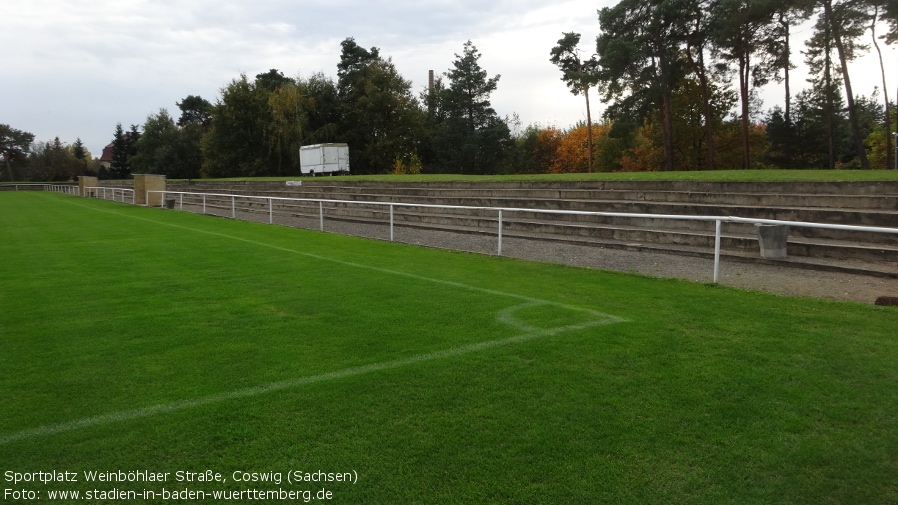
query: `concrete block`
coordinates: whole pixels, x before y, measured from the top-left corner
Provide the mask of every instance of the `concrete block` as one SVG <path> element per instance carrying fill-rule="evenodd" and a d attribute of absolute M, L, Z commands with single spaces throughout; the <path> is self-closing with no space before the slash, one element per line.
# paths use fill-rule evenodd
<path fill-rule="evenodd" d="M 78 176 L 78 183 L 79 193 L 81 196 L 92 197 L 96 196 L 97 190 L 87 190 L 84 188 L 92 188 L 98 186 L 98 178 L 91 176 Z"/>
<path fill-rule="evenodd" d="M 156 193 L 149 194 L 149 201 L 147 191 L 166 191 L 166 176 L 154 174 L 133 174 L 134 179 L 135 205 L 142 205 L 162 207 L 162 193 Z"/>
<path fill-rule="evenodd" d="M 756 230 L 760 247 L 761 258 L 778 259 L 787 258 L 787 241 L 790 231 L 789 227 L 784 225 L 756 224 Z"/>
<path fill-rule="evenodd" d="M 881 296 L 876 299 L 875 304 L 879 306 L 898 306 L 898 296 Z"/>

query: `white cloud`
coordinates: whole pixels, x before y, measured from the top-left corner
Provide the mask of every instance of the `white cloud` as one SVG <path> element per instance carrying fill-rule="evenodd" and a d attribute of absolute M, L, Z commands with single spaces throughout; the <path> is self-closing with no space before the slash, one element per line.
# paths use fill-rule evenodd
<path fill-rule="evenodd" d="M 590 53 L 599 29 L 595 10 L 613 1 L 568 0 L 551 4 L 535 0 L 497 1 L 445 0 L 410 2 L 341 0 L 189 0 L 96 0 L 89 2 L 70 0 L 5 0 L 4 29 L 0 31 L 0 47 L 4 47 L 4 79 L 0 80 L 0 122 L 35 133 L 41 141 L 57 136 L 69 143 L 80 137 L 95 155 L 110 141 L 116 123 L 142 124 L 147 115 L 165 107 L 176 116 L 176 102 L 193 93 L 214 102 L 223 86 L 243 72 L 251 76 L 275 67 L 289 76 L 306 75 L 320 71 L 335 77 L 342 39 L 353 36 L 362 47 L 379 46 L 382 55 L 392 58 L 400 73 L 420 92 L 426 86 L 428 69 L 440 74 L 448 69 L 466 40 L 471 39 L 482 54 L 481 65 L 491 75 L 502 74 L 492 104 L 501 115 L 519 114 L 523 123 L 553 124 L 563 128 L 586 118 L 583 97 L 572 95 L 560 79 L 560 71 L 549 62 L 549 52 L 565 31 L 581 32 L 583 52 Z M 858 78 L 857 92 L 868 94 L 879 80 L 878 74 Z M 765 109 L 777 101 L 778 86 L 765 92 Z M 594 93 L 592 100 L 594 118 L 605 108 Z M 852 65 L 852 70 L 869 68 L 872 55 Z M 895 61 L 895 49 L 886 48 L 886 61 Z M 805 86 L 798 76 L 793 86 L 797 90 Z"/>

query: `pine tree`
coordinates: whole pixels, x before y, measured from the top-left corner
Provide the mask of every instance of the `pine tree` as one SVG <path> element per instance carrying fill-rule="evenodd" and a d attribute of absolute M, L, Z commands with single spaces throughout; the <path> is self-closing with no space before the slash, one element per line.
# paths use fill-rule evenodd
<path fill-rule="evenodd" d="M 496 172 L 507 146 L 511 143 L 510 133 L 507 123 L 500 118 L 490 104 L 490 94 L 496 90 L 500 76 L 487 77 L 487 73 L 479 64 L 481 54 L 469 39 L 464 45 L 462 55 L 457 54 L 452 69 L 444 73 L 449 85 L 442 90 L 440 104 L 445 118 L 441 134 L 445 135 L 443 159 L 452 170 L 464 173 L 478 174 Z"/>
<path fill-rule="evenodd" d="M 112 160 L 108 169 L 104 170 L 101 174 L 102 178 L 109 179 L 122 179 L 127 178 L 130 173 L 129 159 L 131 151 L 131 146 L 128 139 L 128 135 L 124 130 L 121 123 L 117 123 L 112 143 Z"/>

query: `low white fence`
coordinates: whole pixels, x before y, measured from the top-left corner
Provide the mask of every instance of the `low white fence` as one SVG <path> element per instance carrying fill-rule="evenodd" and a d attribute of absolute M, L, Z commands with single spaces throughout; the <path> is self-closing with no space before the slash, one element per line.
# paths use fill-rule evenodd
<path fill-rule="evenodd" d="M 85 196 L 89 196 L 114 201 L 118 201 L 124 203 L 135 203 L 134 189 L 123 188 L 103 187 L 98 186 L 96 187 L 85 187 Z"/>
<path fill-rule="evenodd" d="M 30 183 L 6 184 L 0 184 L 0 189 L 19 191 L 52 191 L 77 196 L 86 196 L 93 197 L 126 203 L 134 203 L 134 189 L 96 186 L 84 188 L 84 195 L 82 195 L 78 185 L 72 184 Z"/>
<path fill-rule="evenodd" d="M 509 213 L 523 213 L 612 217 L 715 222 L 713 282 L 717 284 L 719 277 L 722 223 L 739 223 L 781 225 L 785 226 L 893 234 L 898 234 L 898 228 L 894 228 L 831 224 L 722 216 L 674 215 L 557 210 L 499 207 L 463 206 L 400 202 L 382 202 L 347 200 L 314 199 L 210 193 L 171 191 L 147 191 L 147 202 L 151 193 L 161 193 L 160 205 L 183 210 L 186 196 L 190 198 L 189 205 L 202 206 L 202 214 L 207 213 L 207 199 L 230 201 L 231 218 L 237 218 L 237 200 L 263 201 L 267 203 L 269 225 L 274 222 L 274 206 L 276 202 L 301 202 L 318 205 L 319 230 L 324 231 L 325 213 L 325 205 L 360 205 L 386 207 L 389 211 L 389 240 L 394 241 L 394 212 L 396 208 L 409 207 L 454 210 L 470 210 L 496 212 L 497 222 L 497 255 L 502 255 L 503 239 L 503 219 Z"/>
<path fill-rule="evenodd" d="M 0 184 L 0 190 L 21 191 L 50 191 L 59 192 L 67 194 L 78 195 L 79 193 L 77 185 L 67 184 L 35 183 L 6 183 L 4 184 Z"/>

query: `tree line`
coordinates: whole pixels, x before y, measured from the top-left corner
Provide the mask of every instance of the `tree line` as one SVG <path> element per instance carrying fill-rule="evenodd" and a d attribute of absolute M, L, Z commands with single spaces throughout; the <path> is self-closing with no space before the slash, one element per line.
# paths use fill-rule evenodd
<path fill-rule="evenodd" d="M 176 118 L 164 109 L 149 115 L 143 125 L 126 128 L 118 124 L 113 135 L 111 163 L 106 167 L 89 158 L 82 165 L 61 166 L 53 174 L 35 169 L 44 147 L 33 143 L 34 135 L 3 125 L 10 132 L 0 129 L 0 150 L 9 180 L 64 180 L 79 174 L 96 174 L 105 179 L 127 178 L 133 173 L 165 174 L 172 178 L 286 176 L 299 174 L 299 146 L 317 143 L 342 142 L 349 143 L 352 173 L 411 172 L 429 171 L 479 174 L 494 172 L 513 145 L 507 119 L 499 117 L 489 100 L 501 76 L 489 76 L 479 63 L 481 55 L 471 41 L 466 42 L 450 68 L 416 97 L 411 82 L 401 76 L 390 58 L 382 56 L 378 47 L 364 48 L 349 37 L 342 41 L 336 80 L 318 72 L 308 77 L 289 78 L 276 68 L 250 78 L 244 73 L 223 87 L 215 103 L 193 94 L 176 103 L 181 115 Z M 75 149 L 56 140 L 46 148 L 71 154 Z"/>
<path fill-rule="evenodd" d="M 690 168 L 748 168 L 769 166 L 789 168 L 871 167 L 871 154 L 879 168 L 891 167 L 891 132 L 894 124 L 893 107 L 889 101 L 879 40 L 892 45 L 898 38 L 898 3 L 893 0 L 625 0 L 598 11 L 600 33 L 596 39 L 595 54 L 577 66 L 570 56 L 580 34 L 566 34 L 552 53 L 575 93 L 596 86 L 603 100 L 610 104 L 603 117 L 611 126 L 609 134 L 622 154 L 614 167 L 636 169 L 652 165 L 667 170 Z M 870 48 L 864 41 L 869 40 L 879 54 L 883 96 L 857 97 L 853 91 L 848 64 Z M 814 18 L 814 30 L 802 53 L 811 77 L 808 88 L 793 96 L 790 71 L 794 70 L 792 34 L 795 27 Z M 776 107 L 760 118 L 757 89 L 774 81 L 783 85 L 784 107 Z M 738 144 L 739 160 L 727 153 Z M 885 34 L 877 35 L 876 28 L 885 25 Z"/>
<path fill-rule="evenodd" d="M 592 51 L 579 49 L 581 34 L 565 32 L 548 54 L 572 93 L 586 99 L 586 122 L 562 129 L 534 124 L 524 127 L 515 115 L 501 118 L 491 106 L 490 95 L 497 89 L 500 75 L 491 76 L 479 65 L 480 53 L 468 40 L 449 68 L 418 95 L 377 47 L 363 48 L 352 37 L 342 41 L 336 80 L 321 73 L 291 79 L 275 68 L 251 78 L 243 74 L 223 87 L 214 104 L 193 94 L 176 103 L 181 113 L 177 119 L 164 109 L 149 115 L 143 125 L 115 126 L 111 166 L 97 166 L 78 140 L 70 146 L 58 141 L 33 144 L 33 135 L 0 124 L 0 150 L 9 180 L 58 180 L 82 173 L 96 173 L 103 178 L 127 178 L 132 173 L 161 173 L 173 178 L 280 176 L 299 175 L 299 146 L 327 142 L 349 143 L 352 173 L 523 173 L 754 168 L 892 168 L 892 131 L 896 131 L 894 105 L 889 101 L 881 53 L 882 88 L 869 97 L 853 94 L 848 64 L 868 50 L 898 41 L 898 1 L 884 0 L 623 0 L 598 12 L 599 32 Z M 773 82 L 783 85 L 784 104 L 762 112 L 757 89 Z M 807 88 L 794 94 L 795 53 L 800 52 L 811 76 Z M 792 47 L 793 29 L 814 19 L 814 31 L 802 50 Z M 588 99 L 595 90 L 606 107 L 599 121 L 594 124 Z"/>
<path fill-rule="evenodd" d="M 125 153 L 133 146 L 133 154 L 112 165 L 113 177 L 126 170 L 139 173 L 162 173 L 174 178 L 217 177 L 288 176 L 299 174 L 299 148 L 303 145 L 340 141 L 350 145 L 350 165 L 353 173 L 418 172 L 422 170 L 467 173 L 486 173 L 494 170 L 513 141 L 506 121 L 492 108 L 489 97 L 496 88 L 499 76 L 489 77 L 479 64 L 481 54 L 469 40 L 450 68 L 418 97 L 413 93 L 412 83 L 401 76 L 390 58 L 382 56 L 378 47 L 363 48 L 352 37 L 342 41 L 336 80 L 318 72 L 308 77 L 289 78 L 275 68 L 251 78 L 244 74 L 225 85 L 215 105 L 197 96 L 189 96 L 177 104 L 182 114 L 176 121 L 165 109 L 149 116 L 141 131 L 117 132 L 112 145 L 123 145 L 115 151 Z"/>

